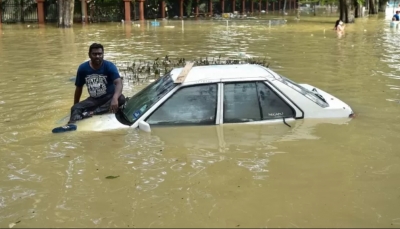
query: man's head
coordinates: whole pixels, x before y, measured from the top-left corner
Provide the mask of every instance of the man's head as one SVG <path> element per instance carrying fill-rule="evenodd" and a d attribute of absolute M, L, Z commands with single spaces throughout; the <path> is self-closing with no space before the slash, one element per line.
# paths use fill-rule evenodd
<path fill-rule="evenodd" d="M 102 45 L 97 43 L 93 43 L 89 48 L 89 58 L 91 59 L 92 63 L 96 65 L 100 65 L 102 63 L 103 59 L 104 49 Z"/>

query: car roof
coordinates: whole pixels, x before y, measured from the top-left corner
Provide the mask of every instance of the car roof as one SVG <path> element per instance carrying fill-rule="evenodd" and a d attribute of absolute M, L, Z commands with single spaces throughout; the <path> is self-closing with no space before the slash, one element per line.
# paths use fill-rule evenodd
<path fill-rule="evenodd" d="M 259 65 L 249 64 L 234 64 L 230 65 L 218 65 L 196 66 L 192 67 L 187 75 L 185 79 L 184 84 L 193 84 L 207 82 L 232 81 L 257 80 L 265 80 L 282 79 L 279 75 L 268 69 L 264 67 Z M 175 81 L 184 68 L 182 67 L 180 68 L 176 68 L 171 71 L 171 77 L 173 81 Z"/>

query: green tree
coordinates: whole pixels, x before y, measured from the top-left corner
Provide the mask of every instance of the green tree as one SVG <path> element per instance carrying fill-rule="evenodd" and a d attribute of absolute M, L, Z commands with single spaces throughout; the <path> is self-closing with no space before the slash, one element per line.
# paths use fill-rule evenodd
<path fill-rule="evenodd" d="M 379 12 L 385 12 L 386 11 L 386 7 L 388 2 L 388 0 L 379 0 Z"/>

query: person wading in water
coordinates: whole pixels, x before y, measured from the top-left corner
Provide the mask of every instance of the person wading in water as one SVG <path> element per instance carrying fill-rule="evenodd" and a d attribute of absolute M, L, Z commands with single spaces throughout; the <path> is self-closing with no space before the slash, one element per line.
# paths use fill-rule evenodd
<path fill-rule="evenodd" d="M 336 21 L 335 25 L 334 30 L 336 30 L 337 34 L 338 34 L 339 38 L 344 34 L 344 31 L 345 27 L 343 22 L 340 19 Z"/>

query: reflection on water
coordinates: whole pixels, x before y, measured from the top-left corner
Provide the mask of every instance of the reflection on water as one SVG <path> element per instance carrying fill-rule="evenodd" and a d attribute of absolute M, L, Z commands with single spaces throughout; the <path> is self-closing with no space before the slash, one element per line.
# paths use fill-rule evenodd
<path fill-rule="evenodd" d="M 76 25 L 72 30 L 18 25 L 2 25 L 0 40 L 0 118 L 0 139 L 2 158 L 0 165 L 0 226 L 29 227 L 302 227 L 396 227 L 400 226 L 397 179 L 400 172 L 397 135 L 399 128 L 398 60 L 400 51 L 397 40 L 399 30 L 389 29 L 389 20 L 380 16 L 357 19 L 357 23 L 346 26 L 346 35 L 339 39 L 332 29 L 336 18 L 301 17 L 299 22 L 290 16 L 286 25 L 268 26 L 267 20 L 239 21 L 202 21 L 185 22 L 183 29 L 180 21 L 161 22 L 161 27 L 147 27 L 146 22 L 139 27 L 112 23 L 104 25 Z M 289 127 L 281 123 L 270 125 L 232 125 L 201 127 L 155 128 L 151 134 L 132 129 L 103 132 L 83 132 L 55 135 L 49 131 L 67 117 L 73 98 L 74 86 L 70 78 L 75 74 L 77 66 L 87 58 L 88 46 L 93 42 L 104 43 L 107 58 L 113 60 L 154 59 L 165 56 L 190 58 L 199 57 L 235 56 L 239 52 L 267 58 L 272 69 L 300 83 L 307 83 L 321 88 L 348 103 L 358 115 L 354 120 L 314 121 L 298 120 Z M 125 82 L 124 95 L 132 95 L 145 86 Z M 114 179 L 106 179 L 107 176 L 119 176 Z"/>

